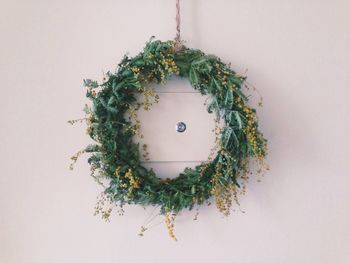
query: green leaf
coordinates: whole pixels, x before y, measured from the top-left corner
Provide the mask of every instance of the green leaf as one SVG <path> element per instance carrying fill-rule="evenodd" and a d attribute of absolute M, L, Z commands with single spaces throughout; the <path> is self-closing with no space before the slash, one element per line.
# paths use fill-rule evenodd
<path fill-rule="evenodd" d="M 192 62 L 191 66 L 197 70 L 198 71 L 202 73 L 204 73 L 209 74 L 212 68 L 212 66 L 210 62 L 207 57 L 206 58 L 205 56 L 201 58 Z"/>
<path fill-rule="evenodd" d="M 198 86 L 199 82 L 199 78 L 197 73 L 192 67 L 189 72 L 189 77 L 190 81 L 193 86 Z"/>
<path fill-rule="evenodd" d="M 233 129 L 231 127 L 227 127 L 224 132 L 221 139 L 223 147 L 226 148 L 233 132 Z"/>
<path fill-rule="evenodd" d="M 207 58 L 205 57 L 203 57 L 199 59 L 192 62 L 192 66 L 196 66 L 195 67 L 207 62 Z"/>
<path fill-rule="evenodd" d="M 110 106 L 114 103 L 115 99 L 115 97 L 113 96 L 111 96 L 108 101 L 107 105 Z"/>
<path fill-rule="evenodd" d="M 195 194 L 196 188 L 195 190 L 195 185 L 192 185 L 191 192 L 191 194 Z"/>
<path fill-rule="evenodd" d="M 133 75 L 132 71 L 128 69 L 125 69 L 121 72 L 121 76 L 124 77 L 129 77 Z"/>
<path fill-rule="evenodd" d="M 116 108 L 109 106 L 106 107 L 107 111 L 114 113 L 118 113 L 118 110 Z"/>
<path fill-rule="evenodd" d="M 141 59 L 139 59 L 135 61 L 134 64 L 136 66 L 140 67 L 144 65 L 145 64 L 143 60 Z"/>
<path fill-rule="evenodd" d="M 233 129 L 231 136 L 233 138 L 235 146 L 238 146 L 239 145 L 239 141 L 236 135 L 234 130 Z"/>
<path fill-rule="evenodd" d="M 223 90 L 222 89 L 222 87 L 218 80 L 217 80 L 214 78 L 212 78 L 214 85 L 215 88 L 219 91 Z"/>
<path fill-rule="evenodd" d="M 98 99 L 101 104 L 102 104 L 104 108 L 107 108 L 107 105 L 103 97 L 99 97 Z"/>
<path fill-rule="evenodd" d="M 118 97 L 119 96 L 118 91 L 125 83 L 126 82 L 122 81 L 117 82 L 116 78 L 112 83 L 112 90 L 116 97 Z"/>
<path fill-rule="evenodd" d="M 247 96 L 243 94 L 241 90 L 238 89 L 234 91 L 245 101 L 248 101 L 248 97 Z"/>
<path fill-rule="evenodd" d="M 239 145 L 239 141 L 234 131 L 231 127 L 227 127 L 224 131 L 221 138 L 222 144 L 224 148 L 227 148 L 229 145 L 230 140 L 233 139 L 234 145 L 237 146 Z"/>
<path fill-rule="evenodd" d="M 228 109 L 232 109 L 233 103 L 233 91 L 230 89 L 228 89 L 226 93 L 225 102 L 225 108 Z"/>
<path fill-rule="evenodd" d="M 228 119 L 227 119 L 230 125 L 234 125 L 232 126 L 239 128 L 237 129 L 242 129 L 243 127 L 242 119 L 241 118 L 238 111 L 230 111 L 228 115 Z"/>
<path fill-rule="evenodd" d="M 127 87 L 131 88 L 132 87 L 137 89 L 141 88 L 141 83 L 139 81 L 132 77 L 133 78 L 128 78 L 124 80 L 124 86 Z"/>
<path fill-rule="evenodd" d="M 238 111 L 235 111 L 233 112 L 236 120 L 238 124 L 238 128 L 241 129 L 243 128 L 243 126 L 241 118 Z"/>
<path fill-rule="evenodd" d="M 99 146 L 94 144 L 92 144 L 88 145 L 85 149 L 85 152 L 89 152 L 89 153 L 93 152 L 97 152 L 99 150 Z"/>
<path fill-rule="evenodd" d="M 212 113 L 215 112 L 217 118 L 220 118 L 220 109 L 217 99 L 214 97 L 213 96 L 211 103 L 208 104 L 207 109 L 208 113 Z"/>
<path fill-rule="evenodd" d="M 88 79 L 84 79 L 83 82 L 84 86 L 90 88 L 97 88 L 98 86 L 98 82 L 94 80 Z"/>
<path fill-rule="evenodd" d="M 243 80 L 239 78 L 230 78 L 230 81 L 234 84 L 239 87 L 241 87 L 241 86 L 243 82 Z"/>

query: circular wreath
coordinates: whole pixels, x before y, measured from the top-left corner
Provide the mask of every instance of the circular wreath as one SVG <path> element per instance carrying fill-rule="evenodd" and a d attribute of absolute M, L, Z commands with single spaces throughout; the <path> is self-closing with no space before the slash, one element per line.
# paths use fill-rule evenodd
<path fill-rule="evenodd" d="M 237 193 L 245 192 L 245 183 L 250 175 L 249 160 L 255 159 L 261 167 L 257 171 L 262 172 L 267 151 L 267 142 L 258 128 L 256 110 L 247 105 L 248 98 L 243 94 L 241 89 L 245 83 L 246 77 L 239 75 L 215 56 L 205 54 L 199 50 L 183 47 L 177 51 L 173 40 L 164 42 L 151 39 L 146 45 L 143 51 L 133 58 L 125 56 L 118 66 L 116 73 L 107 73 L 102 84 L 92 80 L 84 80 L 84 84 L 87 88 L 87 97 L 93 102 L 91 107 L 86 106 L 87 133 L 96 143 L 88 146 L 71 159 L 75 162 L 82 152 L 92 153 L 87 162 L 91 165 L 92 175 L 100 182 L 102 177 L 109 179 L 103 194 L 113 203 L 160 206 L 162 214 L 176 213 L 186 208 L 191 209 L 197 204 L 201 204 L 213 196 L 220 211 L 228 216 L 232 200 L 238 203 Z M 216 115 L 216 120 L 223 125 L 216 127 L 216 146 L 207 161 L 193 168 L 187 168 L 175 179 L 164 179 L 157 177 L 153 169 L 147 169 L 142 165 L 141 154 L 147 159 L 147 146 L 138 144 L 132 140 L 135 135 L 143 137 L 140 131 L 140 122 L 137 117 L 137 110 L 141 107 L 148 110 L 152 104 L 157 102 L 159 98 L 147 84 L 152 83 L 165 83 L 173 74 L 189 79 L 191 85 L 203 95 L 210 95 L 211 100 L 207 105 L 208 112 Z M 139 102 L 135 96 L 143 94 L 143 101 Z M 103 211 L 103 216 L 108 218 L 110 211 Z M 99 205 L 96 213 L 102 212 Z M 167 216 L 168 225 L 170 220 Z"/>

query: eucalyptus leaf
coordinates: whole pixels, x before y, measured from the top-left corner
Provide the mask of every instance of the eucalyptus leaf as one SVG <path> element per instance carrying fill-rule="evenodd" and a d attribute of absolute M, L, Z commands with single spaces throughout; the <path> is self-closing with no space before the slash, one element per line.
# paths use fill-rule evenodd
<path fill-rule="evenodd" d="M 226 92 L 225 103 L 225 108 L 227 109 L 231 109 L 233 105 L 233 93 L 232 89 L 228 89 Z"/>
<path fill-rule="evenodd" d="M 199 80 L 198 73 L 192 68 L 190 68 L 189 75 L 189 79 L 192 85 L 194 86 L 198 86 L 199 82 Z"/>

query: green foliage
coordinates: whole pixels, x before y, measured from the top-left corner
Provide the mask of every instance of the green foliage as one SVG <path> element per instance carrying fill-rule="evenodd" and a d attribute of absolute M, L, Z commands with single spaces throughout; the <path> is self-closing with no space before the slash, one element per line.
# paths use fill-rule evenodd
<path fill-rule="evenodd" d="M 201 204 L 214 194 L 218 207 L 222 211 L 229 208 L 230 201 L 227 193 L 232 190 L 236 201 L 235 189 L 246 176 L 249 171 L 247 159 L 252 158 L 260 161 L 264 159 L 266 152 L 266 141 L 258 130 L 258 125 L 254 110 L 247 105 L 247 97 L 240 91 L 245 79 L 232 70 L 217 57 L 204 54 L 199 50 L 191 49 L 184 47 L 175 53 L 173 41 L 162 42 L 157 40 L 151 40 L 146 45 L 143 51 L 134 57 L 124 57 L 115 73 L 108 73 L 106 80 L 100 84 L 91 80 L 85 80 L 84 84 L 87 88 L 87 96 L 92 102 L 92 106 L 86 111 L 88 115 L 88 134 L 96 143 L 87 147 L 84 151 L 90 154 L 88 161 L 92 168 L 93 173 L 99 173 L 100 177 L 107 178 L 109 183 L 105 190 L 106 194 L 112 202 L 134 204 L 160 206 L 163 213 L 171 211 L 176 213 L 185 208 L 192 209 L 194 205 Z M 223 119 L 224 126 L 220 132 L 217 155 L 210 160 L 199 165 L 194 168 L 187 168 L 177 177 L 173 179 L 161 179 L 151 170 L 145 169 L 140 160 L 140 146 L 131 139 L 138 134 L 137 127 L 126 115 L 135 107 L 136 100 L 135 94 L 146 92 L 146 83 L 164 83 L 173 74 L 188 78 L 194 89 L 211 96 L 211 101 L 208 106 L 208 113 L 215 112 L 217 119 Z"/>

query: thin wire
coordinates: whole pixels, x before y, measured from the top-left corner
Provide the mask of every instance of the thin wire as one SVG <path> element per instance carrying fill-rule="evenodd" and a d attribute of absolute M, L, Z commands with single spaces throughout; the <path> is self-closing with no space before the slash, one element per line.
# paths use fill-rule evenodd
<path fill-rule="evenodd" d="M 155 225 L 148 226 L 147 229 L 150 229 L 154 227 L 158 226 L 163 223 L 165 222 L 163 220 L 159 222 L 154 224 Z"/>
<path fill-rule="evenodd" d="M 145 218 L 143 225 L 144 226 L 148 225 L 153 219 L 154 218 L 154 214 L 156 210 L 157 208 L 158 210 L 158 206 L 155 206 L 151 213 Z"/>

